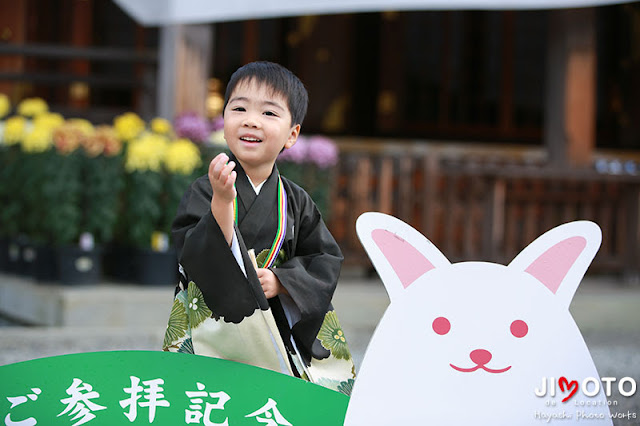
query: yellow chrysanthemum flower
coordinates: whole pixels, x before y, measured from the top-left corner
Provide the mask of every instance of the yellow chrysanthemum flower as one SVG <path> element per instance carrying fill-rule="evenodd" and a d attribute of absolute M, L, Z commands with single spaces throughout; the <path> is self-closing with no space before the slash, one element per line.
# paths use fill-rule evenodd
<path fill-rule="evenodd" d="M 201 157 L 199 149 L 194 143 L 187 139 L 179 139 L 170 143 L 165 153 L 164 162 L 168 172 L 188 175 L 193 173 L 194 169 L 201 164 Z"/>
<path fill-rule="evenodd" d="M 25 118 L 21 116 L 12 116 L 5 121 L 4 133 L 3 137 L 5 145 L 14 145 L 20 142 L 24 137 L 26 133 L 26 125 L 27 123 Z"/>
<path fill-rule="evenodd" d="M 94 128 L 93 124 L 89 121 L 85 119 L 77 118 L 73 118 L 66 120 L 66 122 L 76 128 L 80 131 L 86 136 L 91 136 L 94 132 Z"/>
<path fill-rule="evenodd" d="M 125 167 L 128 172 L 139 171 L 160 171 L 168 144 L 166 139 L 159 135 L 151 133 L 146 133 L 141 137 L 130 142 L 127 148 Z"/>
<path fill-rule="evenodd" d="M 114 119 L 114 127 L 119 137 L 124 141 L 129 141 L 139 136 L 141 132 L 145 129 L 145 123 L 138 115 L 132 112 L 128 112 L 119 116 Z"/>
<path fill-rule="evenodd" d="M 54 145 L 60 154 L 67 155 L 75 151 L 84 141 L 87 137 L 80 128 L 69 122 L 66 122 L 60 126 L 59 126 L 52 131 L 52 137 Z"/>
<path fill-rule="evenodd" d="M 47 112 L 37 115 L 33 120 L 33 126 L 37 128 L 45 128 L 51 131 L 65 123 L 64 117 L 60 114 L 56 113 L 51 113 Z"/>
<path fill-rule="evenodd" d="M 6 116 L 10 111 L 11 107 L 10 101 L 8 96 L 2 93 L 0 93 L 0 118 L 2 118 Z"/>
<path fill-rule="evenodd" d="M 117 155 L 121 152 L 122 148 L 122 141 L 118 137 L 117 133 L 113 127 L 106 125 L 100 125 L 96 127 L 94 134 L 93 134 L 90 139 L 98 139 L 103 148 L 103 154 L 109 157 Z"/>
<path fill-rule="evenodd" d="M 21 146 L 23 151 L 29 153 L 39 153 L 48 150 L 52 145 L 52 131 L 45 127 L 35 127 L 21 140 Z"/>
<path fill-rule="evenodd" d="M 151 130 L 155 133 L 163 135 L 168 135 L 172 131 L 172 127 L 171 123 L 167 120 L 163 118 L 157 117 L 152 120 L 150 124 L 151 124 Z"/>
<path fill-rule="evenodd" d="M 21 101 L 18 105 L 17 110 L 20 115 L 27 117 L 35 117 L 48 111 L 49 109 L 47 103 L 41 98 L 34 97 L 36 98 L 27 98 Z"/>

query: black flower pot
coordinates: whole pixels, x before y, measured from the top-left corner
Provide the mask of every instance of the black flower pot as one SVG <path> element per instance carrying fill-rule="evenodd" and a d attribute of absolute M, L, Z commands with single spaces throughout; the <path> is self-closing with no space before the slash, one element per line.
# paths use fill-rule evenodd
<path fill-rule="evenodd" d="M 176 285 L 178 281 L 178 264 L 175 249 L 170 249 L 165 252 L 158 252 L 148 249 L 138 249 L 135 256 L 136 262 L 135 268 L 136 272 L 136 282 L 145 285 Z"/>
<path fill-rule="evenodd" d="M 18 272 L 20 274 L 29 277 L 33 277 L 35 268 L 35 263 L 37 256 L 37 250 L 36 245 L 30 242 L 26 242 L 25 244 L 21 246 L 21 260 L 22 264 Z"/>
<path fill-rule="evenodd" d="M 40 282 L 55 282 L 59 279 L 57 250 L 51 246 L 43 245 L 37 245 L 33 247 L 35 256 L 31 265 L 33 278 Z"/>
<path fill-rule="evenodd" d="M 9 238 L 2 238 L 0 241 L 0 272 L 8 272 L 9 258 Z"/>
<path fill-rule="evenodd" d="M 110 279 L 117 281 L 132 282 L 135 278 L 136 271 L 135 258 L 135 251 L 132 247 L 120 244 L 111 244 L 105 247 L 103 259 L 103 274 Z"/>
<path fill-rule="evenodd" d="M 71 285 L 86 284 L 95 284 L 99 282 L 102 276 L 102 254 L 101 250 L 97 248 L 89 251 L 83 250 L 79 247 L 75 246 L 63 246 L 58 249 L 58 257 L 59 279 L 61 284 Z"/>
<path fill-rule="evenodd" d="M 7 252 L 7 260 L 6 271 L 13 274 L 26 276 L 30 276 L 32 273 L 32 264 L 36 257 L 35 250 L 29 239 L 24 236 L 20 236 L 9 239 L 8 243 Z"/>
<path fill-rule="evenodd" d="M 7 240 L 6 255 L 6 262 L 5 271 L 12 274 L 20 274 L 24 267 L 22 260 L 22 246 L 17 238 L 12 238 Z"/>

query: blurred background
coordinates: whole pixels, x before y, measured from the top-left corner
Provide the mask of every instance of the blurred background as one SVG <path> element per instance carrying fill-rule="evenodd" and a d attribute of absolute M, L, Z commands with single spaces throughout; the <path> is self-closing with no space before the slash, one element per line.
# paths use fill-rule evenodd
<path fill-rule="evenodd" d="M 200 164 L 176 147 L 189 164 L 171 166 L 187 174 L 198 174 L 216 149 L 224 149 L 220 117 L 225 86 L 232 72 L 247 61 L 268 60 L 284 64 L 300 77 L 310 92 L 310 105 L 302 136 L 319 136 L 282 161 L 326 170 L 318 176 L 299 176 L 300 170 L 288 171 L 315 195 L 350 264 L 366 264 L 353 224 L 360 212 L 374 210 L 394 214 L 425 233 L 454 260 L 479 259 L 505 261 L 541 233 L 559 223 L 577 219 L 593 219 L 603 228 L 605 242 L 592 268 L 639 280 L 638 217 L 640 170 L 640 2 L 626 2 L 576 9 L 527 9 L 527 2 L 485 2 L 487 10 L 456 10 L 456 1 L 446 10 L 433 2 L 416 2 L 415 10 L 332 13 L 333 2 L 327 3 L 328 14 L 294 16 L 296 11 L 223 10 L 229 6 L 191 11 L 199 2 L 185 2 L 178 8 L 164 10 L 155 2 L 118 0 L 20 0 L 3 3 L 0 18 L 0 92 L 6 96 L 4 145 L 24 143 L 27 130 L 15 131 L 20 102 L 40 98 L 57 117 L 49 127 L 77 118 L 116 129 L 115 144 L 154 134 L 171 140 L 185 137 L 203 152 Z M 80 223 L 63 243 L 76 242 L 85 230 L 100 244 L 118 242 L 150 247 L 152 231 L 166 231 L 159 223 L 149 224 L 145 232 L 121 226 L 111 233 Z M 170 204 L 160 204 L 166 229 L 174 209 L 166 181 L 157 196 Z M 153 168 L 162 159 L 143 159 L 149 150 L 140 149 L 127 170 Z M 12 215 L 2 222 L 1 236 L 34 233 L 29 229 L 12 229 L 17 221 Z M 78 146 L 73 130 L 63 129 L 56 144 Z M 3 200 L 16 198 L 16 182 L 4 181 Z M 143 211 L 129 220 L 138 223 L 160 213 Z M 24 113 L 31 122 L 43 107 L 29 105 Z M 172 185 L 178 195 L 188 178 Z M 501 3 L 525 9 L 500 10 Z M 87 143 L 99 151 L 100 140 Z"/>
<path fill-rule="evenodd" d="M 5 362 L 92 348 L 158 348 L 170 307 L 177 266 L 168 231 L 179 197 L 192 179 L 203 173 L 212 156 L 225 149 L 220 116 L 226 82 L 238 67 L 252 60 L 278 61 L 299 76 L 310 92 L 310 106 L 299 143 L 278 161 L 281 172 L 298 182 L 312 194 L 345 254 L 344 290 L 337 295 L 346 310 L 359 303 L 364 307 L 348 321 L 361 354 L 388 301 L 355 234 L 355 220 L 362 211 L 380 211 L 397 216 L 424 233 L 451 261 L 480 260 L 507 263 L 536 236 L 561 223 L 581 219 L 594 220 L 603 229 L 603 244 L 588 273 L 594 294 L 611 296 L 610 307 L 594 324 L 610 324 L 602 336 L 614 330 L 637 352 L 640 319 L 634 315 L 640 278 L 640 2 L 591 1 L 578 8 L 562 8 L 563 2 L 478 1 L 477 10 L 459 9 L 458 2 L 409 1 L 399 10 L 390 5 L 328 1 L 325 8 L 284 1 L 253 7 L 192 1 L 74 0 L 16 0 L 0 2 L 0 277 L 0 350 Z M 107 327 L 110 338 L 98 339 L 97 327 Z M 582 317 L 586 322 L 595 308 L 588 304 Z M 78 346 L 94 338 L 105 345 Z M 56 343 L 43 343 L 43 335 L 56 336 Z M 91 333 L 76 328 L 89 326 Z"/>

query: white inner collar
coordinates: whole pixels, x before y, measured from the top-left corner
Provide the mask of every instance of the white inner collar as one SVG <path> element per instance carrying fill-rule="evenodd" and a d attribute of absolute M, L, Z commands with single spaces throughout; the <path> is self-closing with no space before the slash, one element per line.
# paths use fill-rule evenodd
<path fill-rule="evenodd" d="M 266 181 L 266 180 L 263 181 L 257 185 L 254 184 L 249 176 L 247 174 L 247 177 L 256 195 L 259 195 L 261 189 Z"/>

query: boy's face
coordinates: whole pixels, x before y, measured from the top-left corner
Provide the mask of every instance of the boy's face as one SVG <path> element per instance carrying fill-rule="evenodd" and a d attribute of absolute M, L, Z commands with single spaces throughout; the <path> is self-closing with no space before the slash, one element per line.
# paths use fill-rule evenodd
<path fill-rule="evenodd" d="M 286 98 L 282 95 L 273 92 L 269 86 L 257 83 L 253 80 L 241 81 L 235 88 L 224 111 L 224 136 L 230 149 L 240 162 L 244 168 L 272 167 L 278 155 L 283 148 L 289 148 L 295 144 L 300 130 L 300 124 L 291 125 L 291 116 Z"/>

